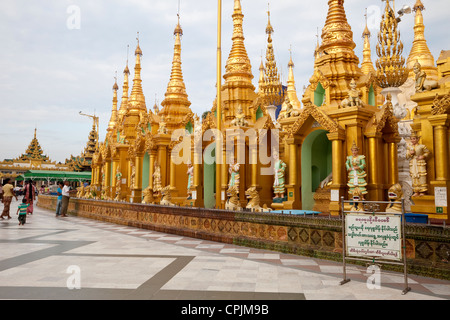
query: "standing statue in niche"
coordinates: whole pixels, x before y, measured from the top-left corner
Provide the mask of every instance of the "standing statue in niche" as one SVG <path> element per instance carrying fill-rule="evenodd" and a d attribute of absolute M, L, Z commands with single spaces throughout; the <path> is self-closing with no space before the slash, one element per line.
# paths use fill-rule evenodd
<path fill-rule="evenodd" d="M 274 199 L 278 200 L 282 200 L 285 196 L 286 189 L 285 186 L 285 173 L 287 165 L 279 158 L 279 156 L 278 152 L 275 152 L 273 156 L 275 161 L 274 166 L 274 183 L 273 185 L 275 197 Z"/>
<path fill-rule="evenodd" d="M 153 176 L 153 192 L 158 196 L 162 189 L 161 180 L 161 172 L 160 165 L 155 161 L 154 171 Z"/>
<path fill-rule="evenodd" d="M 192 199 L 192 192 L 194 173 L 194 167 L 190 161 L 187 165 L 188 165 L 187 175 L 188 175 L 187 195 L 187 199 Z"/>
<path fill-rule="evenodd" d="M 229 171 L 230 177 L 228 186 L 231 188 L 232 187 L 236 186 L 239 193 L 240 174 L 240 164 L 235 162 L 233 158 L 232 161 L 229 166 Z"/>
<path fill-rule="evenodd" d="M 135 188 L 136 170 L 136 169 L 135 165 L 132 165 L 131 170 L 130 184 L 130 188 L 133 189 Z"/>
<path fill-rule="evenodd" d="M 122 175 L 121 170 L 119 165 L 116 170 L 116 196 L 115 201 L 120 201 L 121 199 L 122 180 Z"/>
<path fill-rule="evenodd" d="M 346 166 L 348 174 L 348 179 L 349 193 L 352 197 L 356 196 L 360 198 L 359 200 L 365 200 L 364 196 L 368 193 L 366 189 L 367 183 L 365 179 L 367 175 L 365 171 L 366 165 L 365 155 L 359 155 L 360 148 L 354 142 L 351 149 L 352 155 L 347 157 Z"/>
<path fill-rule="evenodd" d="M 427 168 L 426 159 L 429 157 L 430 153 L 429 149 L 424 145 L 419 143 L 420 137 L 415 131 L 410 137 L 411 143 L 408 147 L 406 155 L 406 159 L 410 160 L 410 173 L 412 180 L 413 196 L 423 196 L 428 191 L 427 178 Z"/>

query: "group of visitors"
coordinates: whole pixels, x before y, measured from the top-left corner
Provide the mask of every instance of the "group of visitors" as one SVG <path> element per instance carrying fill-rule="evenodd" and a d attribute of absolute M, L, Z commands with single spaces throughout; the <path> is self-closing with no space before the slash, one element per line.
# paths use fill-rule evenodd
<path fill-rule="evenodd" d="M 17 213 L 19 216 L 19 225 L 24 225 L 26 221 L 26 214 L 33 214 L 33 203 L 36 199 L 36 190 L 31 180 L 28 180 L 24 188 L 24 195 L 21 203 L 18 208 Z M 2 220 L 7 219 L 11 219 L 10 212 L 11 202 L 14 197 L 18 202 L 18 197 L 14 190 L 14 186 L 11 184 L 11 180 L 8 178 L 5 179 L 0 191 L 2 202 L 4 205 L 3 211 L 0 217 Z"/>
<path fill-rule="evenodd" d="M 27 215 L 32 215 L 34 210 L 33 204 L 36 199 L 37 191 L 35 186 L 31 180 L 28 180 L 25 185 L 23 191 L 23 198 L 21 203 L 19 204 L 17 212 L 19 223 L 19 225 L 25 225 Z M 0 217 L 2 220 L 7 219 L 11 219 L 10 211 L 11 203 L 14 197 L 18 202 L 18 197 L 11 182 L 11 179 L 7 178 L 0 186 L 0 199 L 4 206 L 2 213 Z M 70 196 L 70 185 L 68 181 L 64 182 L 58 182 L 57 197 L 56 217 L 66 217 Z"/>

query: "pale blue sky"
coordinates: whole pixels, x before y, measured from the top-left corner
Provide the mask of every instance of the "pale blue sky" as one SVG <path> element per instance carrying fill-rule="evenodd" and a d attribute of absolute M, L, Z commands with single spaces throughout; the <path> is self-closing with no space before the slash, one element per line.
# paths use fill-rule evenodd
<path fill-rule="evenodd" d="M 18 0 L 12 1 L 0 0 L 0 42 L 2 46 L 0 53 L 0 101 L 1 119 L 0 160 L 17 157 L 25 151 L 37 126 L 40 144 L 52 160 L 64 162 L 71 154 L 78 155 L 85 146 L 92 124 L 91 119 L 78 115 L 79 111 L 100 115 L 100 136 L 103 140 L 112 105 L 112 89 L 115 71 L 118 71 L 119 101 L 128 46 L 130 45 L 129 67 L 133 76 L 136 33 L 140 31 L 140 44 L 143 52 L 142 67 L 143 88 L 148 108 L 153 108 L 156 94 L 159 103 L 163 100 L 170 74 L 173 52 L 173 31 L 177 21 L 178 0 Z M 192 110 L 198 114 L 211 109 L 215 94 L 217 2 L 212 0 L 181 0 L 181 22 L 184 32 L 182 43 L 182 57 L 184 78 Z M 321 30 L 325 22 L 328 7 L 327 0 L 308 1 L 290 0 L 271 1 L 271 21 L 275 31 L 273 38 L 277 63 L 286 81 L 289 50 L 291 44 L 295 69 L 296 85 L 300 97 L 312 74 L 317 27 Z M 255 78 L 253 84 L 257 87 L 261 57 L 266 48 L 267 1 L 255 0 L 242 0 L 246 46 L 252 65 Z M 427 9 L 424 13 L 426 39 L 436 60 L 441 50 L 450 49 L 448 15 L 450 4 L 448 0 L 422 0 Z M 382 10 L 385 4 L 379 0 L 346 0 L 344 4 L 357 46 L 355 51 L 362 61 L 362 34 L 365 24 L 364 13 L 366 7 Z M 233 0 L 223 0 L 223 67 L 231 47 Z M 404 16 L 401 26 L 401 38 L 405 46 L 404 57 L 409 54 L 413 38 L 413 15 Z M 374 63 L 377 26 L 371 24 L 373 57 Z M 398 9 L 405 4 L 412 6 L 416 0 L 408 0 L 397 4 Z M 71 6 L 79 9 L 79 20 L 74 20 L 74 13 Z M 79 28 L 72 29 L 67 26 L 76 26 L 79 21 Z"/>

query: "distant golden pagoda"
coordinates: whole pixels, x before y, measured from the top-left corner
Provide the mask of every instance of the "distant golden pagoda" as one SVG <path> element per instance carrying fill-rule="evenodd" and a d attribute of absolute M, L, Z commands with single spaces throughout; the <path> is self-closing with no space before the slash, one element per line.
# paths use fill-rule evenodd
<path fill-rule="evenodd" d="M 94 123 L 91 132 L 89 133 L 88 140 L 84 149 L 79 156 L 75 156 L 71 155 L 71 156 L 68 160 L 67 158 L 65 163 L 68 167 L 70 171 L 81 172 L 86 172 L 92 170 L 92 162 L 94 155 L 97 150 L 98 138 L 98 134 L 95 122 Z"/>
<path fill-rule="evenodd" d="M 23 154 L 16 160 L 29 161 L 31 162 L 29 163 L 40 163 L 45 162 L 49 160 L 48 156 L 43 154 L 43 151 L 37 138 L 37 129 L 35 129 L 34 132 L 34 136 L 27 149 L 24 154 Z"/>
<path fill-rule="evenodd" d="M 10 178 L 15 179 L 29 170 L 35 170 L 66 171 L 70 170 L 66 164 L 58 163 L 50 159 L 48 155 L 45 155 L 43 150 L 37 137 L 37 130 L 35 127 L 34 136 L 25 152 L 25 153 L 14 159 L 5 159 L 0 162 L 0 179 Z"/>

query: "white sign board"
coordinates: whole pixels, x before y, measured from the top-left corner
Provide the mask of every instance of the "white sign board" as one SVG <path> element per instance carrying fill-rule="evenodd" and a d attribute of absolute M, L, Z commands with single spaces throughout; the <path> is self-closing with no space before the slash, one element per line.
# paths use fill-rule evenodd
<path fill-rule="evenodd" d="M 370 258 L 377 258 L 389 260 L 401 260 L 402 256 L 401 215 L 348 214 L 345 219 L 346 228 L 345 229 L 346 252 L 347 256 Z"/>
<path fill-rule="evenodd" d="M 435 187 L 435 206 L 438 207 L 446 207 L 448 206 L 447 201 L 447 188 L 445 187 Z"/>

